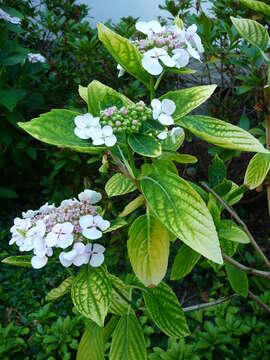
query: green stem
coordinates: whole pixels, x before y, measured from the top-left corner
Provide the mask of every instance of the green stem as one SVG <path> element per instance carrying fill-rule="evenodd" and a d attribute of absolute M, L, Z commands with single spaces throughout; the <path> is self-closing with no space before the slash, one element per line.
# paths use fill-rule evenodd
<path fill-rule="evenodd" d="M 155 92 L 154 83 L 154 79 L 155 78 L 151 77 L 150 82 L 150 101 L 152 101 L 155 97 Z"/>
<path fill-rule="evenodd" d="M 158 78 L 154 86 L 154 90 L 156 91 L 157 90 L 162 79 L 166 71 L 163 71 Z"/>
<path fill-rule="evenodd" d="M 135 164 L 133 153 L 128 143 L 127 135 L 125 134 L 127 150 L 128 152 L 128 158 L 129 164 L 132 170 L 134 175 L 136 176 L 137 172 L 137 170 Z"/>
<path fill-rule="evenodd" d="M 265 120 L 266 138 L 266 146 L 269 151 L 270 147 L 270 65 L 268 65 L 267 85 L 264 88 L 265 111 Z M 267 193 L 268 211 L 270 217 L 270 185 L 269 183 L 266 187 Z"/>

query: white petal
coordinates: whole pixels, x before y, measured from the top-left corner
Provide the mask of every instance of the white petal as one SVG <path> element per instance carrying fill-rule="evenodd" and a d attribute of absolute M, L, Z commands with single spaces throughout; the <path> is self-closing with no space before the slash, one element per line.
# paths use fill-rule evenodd
<path fill-rule="evenodd" d="M 181 68 L 187 66 L 189 62 L 189 57 L 190 59 L 189 53 L 184 49 L 176 49 L 174 52 L 173 59 L 175 60 L 177 69 L 178 68 Z"/>
<path fill-rule="evenodd" d="M 85 246 L 84 244 L 80 242 L 76 242 L 73 247 L 73 248 L 76 252 L 79 255 L 83 254 L 85 251 Z"/>
<path fill-rule="evenodd" d="M 163 67 L 162 67 L 157 59 L 154 59 L 150 57 L 145 55 L 142 59 L 142 65 L 146 71 L 153 75 L 158 75 L 163 71 Z"/>
<path fill-rule="evenodd" d="M 198 34 L 194 34 L 193 36 L 193 40 L 196 46 L 199 53 L 203 53 L 204 52 L 204 48 L 202 44 L 200 36 Z"/>
<path fill-rule="evenodd" d="M 66 259 L 65 257 L 66 253 L 65 252 L 61 252 L 59 256 L 59 260 L 61 264 L 65 267 L 68 267 L 72 265 L 72 261 Z"/>
<path fill-rule="evenodd" d="M 154 113 L 154 112 L 159 115 L 161 110 L 161 104 L 160 100 L 156 99 L 154 99 L 151 101 L 151 105 L 153 109 L 153 115 Z M 154 117 L 155 120 L 158 117 Z"/>
<path fill-rule="evenodd" d="M 165 114 L 161 114 L 158 119 L 159 122 L 163 125 L 169 126 L 170 125 L 174 124 L 174 122 L 173 118 L 169 115 Z"/>
<path fill-rule="evenodd" d="M 93 138 L 92 136 L 93 141 L 93 145 L 97 146 L 105 144 L 104 143 L 104 139 L 102 138 Z"/>
<path fill-rule="evenodd" d="M 168 67 L 175 67 L 176 65 L 176 64 L 173 58 L 168 55 L 162 55 L 164 56 L 160 56 L 160 60 Z"/>
<path fill-rule="evenodd" d="M 97 253 L 99 254 L 93 254 L 90 260 L 90 265 L 93 267 L 99 267 L 104 261 L 104 255 L 101 253 Z"/>
<path fill-rule="evenodd" d="M 85 126 L 84 115 L 79 115 L 75 117 L 74 120 L 75 124 L 77 128 L 81 129 L 85 128 Z"/>
<path fill-rule="evenodd" d="M 64 253 L 63 257 L 67 260 L 69 261 L 73 261 L 74 258 L 78 255 L 76 251 L 77 250 L 72 249 L 74 250 L 72 250 L 68 252 Z"/>
<path fill-rule="evenodd" d="M 46 255 L 50 257 L 53 255 L 53 251 L 52 248 L 48 247 L 47 250 L 47 251 Z"/>
<path fill-rule="evenodd" d="M 118 77 L 122 77 L 124 74 L 125 73 L 125 69 L 119 64 L 117 66 L 118 71 L 119 69 Z"/>
<path fill-rule="evenodd" d="M 89 258 L 90 258 L 89 254 L 85 253 L 78 255 L 73 259 L 73 264 L 76 266 L 80 266 L 84 264 L 87 264 L 89 262 Z"/>
<path fill-rule="evenodd" d="M 105 137 L 110 136 L 113 134 L 113 130 L 111 126 L 107 125 L 102 128 L 102 133 Z"/>
<path fill-rule="evenodd" d="M 112 136 L 105 137 L 105 144 L 107 147 L 111 147 L 115 145 L 117 141 L 117 139 L 115 135 L 110 135 Z"/>
<path fill-rule="evenodd" d="M 46 227 L 45 223 L 41 220 L 38 220 L 36 223 L 37 228 L 38 228 L 39 234 L 42 238 L 45 235 L 46 231 Z"/>
<path fill-rule="evenodd" d="M 69 234 L 73 232 L 73 224 L 70 222 L 65 222 L 61 224 L 62 226 L 62 233 Z"/>
<path fill-rule="evenodd" d="M 165 140 L 166 139 L 168 134 L 166 133 L 168 132 L 162 132 L 156 136 L 161 140 Z"/>
<path fill-rule="evenodd" d="M 82 233 L 84 237 L 86 237 L 88 239 L 94 240 L 98 239 L 102 237 L 102 232 L 93 227 L 92 228 L 84 229 L 83 229 Z"/>
<path fill-rule="evenodd" d="M 148 22 L 148 29 L 155 33 L 159 33 L 163 31 L 163 28 L 159 22 L 155 20 L 151 20 L 153 21 Z"/>
<path fill-rule="evenodd" d="M 135 25 L 136 30 L 138 30 L 138 31 L 143 33 L 143 34 L 147 35 L 148 31 L 148 26 L 147 22 L 142 21 L 138 21 Z"/>
<path fill-rule="evenodd" d="M 163 112 L 168 115 L 172 115 L 174 112 L 176 108 L 176 106 L 174 102 L 172 100 L 168 99 L 163 99 L 161 105 L 162 103 L 162 112 Z"/>
<path fill-rule="evenodd" d="M 94 219 L 92 215 L 85 215 L 79 218 L 81 219 L 79 221 L 80 225 L 83 229 L 86 228 L 91 227 L 93 224 L 93 219 Z"/>
<path fill-rule="evenodd" d="M 43 267 L 47 264 L 48 258 L 45 256 L 41 257 L 35 256 L 33 258 L 32 256 L 31 263 L 32 267 L 36 269 L 39 269 Z"/>
<path fill-rule="evenodd" d="M 190 44 L 187 44 L 187 50 L 192 57 L 198 60 L 200 60 L 200 56 L 198 52 L 199 51 L 197 51 L 193 48 L 192 47 Z"/>
<path fill-rule="evenodd" d="M 57 246 L 63 249 L 65 249 L 70 246 L 73 242 L 73 235 L 71 234 L 67 234 L 63 235 L 60 235 L 57 242 Z"/>
<path fill-rule="evenodd" d="M 155 47 L 155 48 L 149 50 L 144 53 L 147 57 L 148 56 L 152 57 L 157 58 L 164 55 L 168 55 L 167 51 L 165 49 L 161 48 L 159 48 Z"/>
<path fill-rule="evenodd" d="M 80 138 L 86 140 L 84 139 L 89 139 L 90 137 L 88 133 L 87 129 L 83 128 L 85 129 L 81 129 L 77 127 L 74 130 L 75 135 Z"/>
<path fill-rule="evenodd" d="M 102 196 L 100 193 L 89 189 L 86 189 L 78 195 L 78 197 L 80 201 L 84 201 L 89 200 L 91 204 L 95 204 L 101 200 Z"/>
<path fill-rule="evenodd" d="M 98 253 L 104 253 L 105 249 L 106 251 L 105 247 L 99 244 L 95 243 L 94 245 L 93 243 L 93 252 Z"/>
<path fill-rule="evenodd" d="M 104 220 L 100 215 L 98 215 L 94 217 L 94 223 L 98 226 L 100 230 L 104 231 L 108 229 L 110 226 L 110 222 L 108 220 Z"/>

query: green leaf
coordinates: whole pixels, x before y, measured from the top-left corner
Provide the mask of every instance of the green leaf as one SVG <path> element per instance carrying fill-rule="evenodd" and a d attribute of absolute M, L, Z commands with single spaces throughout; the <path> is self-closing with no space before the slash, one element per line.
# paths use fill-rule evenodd
<path fill-rule="evenodd" d="M 236 225 L 233 221 L 229 220 L 223 220 L 219 222 L 218 230 L 218 236 L 223 239 L 238 243 L 246 244 L 250 242 L 250 241 L 247 235 L 244 231 L 243 229 Z"/>
<path fill-rule="evenodd" d="M 2 263 L 9 264 L 9 265 L 13 265 L 21 267 L 31 267 L 31 260 L 32 256 L 30 255 L 21 255 L 19 256 L 11 256 L 6 258 L 2 260 Z"/>
<path fill-rule="evenodd" d="M 71 288 L 72 282 L 73 280 L 71 275 L 70 277 L 66 278 L 59 286 L 53 289 L 46 295 L 45 300 L 48 301 L 53 301 L 61 297 Z"/>
<path fill-rule="evenodd" d="M 184 154 L 169 152 L 162 152 L 162 154 L 160 158 L 161 160 L 174 161 L 178 163 L 183 164 L 195 163 L 199 160 L 194 156 L 189 154 Z"/>
<path fill-rule="evenodd" d="M 113 175 L 108 181 L 105 186 L 105 190 L 108 196 L 110 197 L 127 194 L 136 190 L 136 186 L 134 184 L 130 179 L 123 175 L 119 173 Z"/>
<path fill-rule="evenodd" d="M 190 273 L 200 259 L 200 255 L 189 247 L 184 244 L 183 244 L 178 251 L 174 261 L 170 278 L 172 280 L 178 280 L 183 278 Z"/>
<path fill-rule="evenodd" d="M 138 197 L 133 200 L 127 205 L 125 207 L 121 213 L 120 212 L 119 217 L 123 218 L 124 217 L 128 216 L 128 215 L 136 210 L 141 206 L 144 204 L 144 199 L 143 195 L 139 195 Z"/>
<path fill-rule="evenodd" d="M 91 321 L 88 321 L 84 332 L 79 345 L 77 353 L 76 360 L 104 360 L 104 345 L 103 332 L 103 328 Z"/>
<path fill-rule="evenodd" d="M 194 250 L 201 254 L 207 258 L 221 264 L 223 263 L 216 231 L 212 218 L 204 202 L 198 194 L 187 181 L 170 172 L 165 169 L 163 171 L 155 169 L 152 173 L 143 176 L 141 182 L 141 188 L 149 206 L 157 218 L 173 233 Z"/>
<path fill-rule="evenodd" d="M 262 184 L 270 169 L 270 154 L 263 154 L 259 153 L 261 154 L 256 154 L 250 161 L 246 171 L 244 182 L 245 185 L 251 190 L 256 188 Z"/>
<path fill-rule="evenodd" d="M 221 183 L 225 179 L 227 174 L 226 167 L 223 161 L 216 155 L 214 159 L 213 159 L 208 171 L 209 181 L 210 187 L 213 187 Z"/>
<path fill-rule="evenodd" d="M 18 196 L 18 194 L 13 190 L 9 188 L 4 187 L 0 187 L 0 198 L 17 198 Z"/>
<path fill-rule="evenodd" d="M 54 109 L 47 113 L 42 114 L 38 117 L 28 122 L 19 122 L 18 125 L 28 133 L 35 138 L 39 140 L 49 144 L 54 145 L 61 147 L 67 147 L 79 152 L 92 153 L 96 153 L 103 152 L 106 148 L 102 147 L 98 147 L 92 146 L 90 142 L 86 140 L 82 140 L 74 134 L 75 125 L 74 122 L 74 118 L 80 113 L 72 111 L 62 109 Z"/>
<path fill-rule="evenodd" d="M 217 201 L 217 199 L 210 193 L 209 192 L 207 206 L 211 214 L 214 221 L 216 228 L 217 226 L 218 223 L 219 225 L 221 213 L 221 207 Z"/>
<path fill-rule="evenodd" d="M 127 315 L 121 317 L 117 325 L 113 334 L 111 346 L 109 360 L 146 360 L 147 357 L 146 352 L 146 346 L 143 331 L 139 322 L 133 312 L 131 312 Z"/>
<path fill-rule="evenodd" d="M 153 321 L 163 332 L 169 336 L 179 338 L 189 335 L 189 331 L 183 311 L 176 296 L 169 286 L 162 282 L 159 286 L 152 289 L 149 289 L 143 293 L 146 308 L 150 316 Z"/>
<path fill-rule="evenodd" d="M 99 116 L 101 109 L 102 111 L 105 107 L 109 107 L 113 105 L 117 105 L 116 103 L 121 103 L 121 107 L 123 105 L 127 106 L 135 104 L 125 96 L 119 93 L 115 90 L 107 86 L 96 80 L 94 80 L 87 86 L 89 87 L 84 87 L 79 85 L 79 94 L 88 105 L 89 112 L 95 116 Z M 107 99 L 114 100 L 113 104 L 107 102 Z"/>
<path fill-rule="evenodd" d="M 268 152 L 259 141 L 248 132 L 236 126 L 218 119 L 206 116 L 198 115 L 192 116 L 187 116 L 178 121 L 179 125 L 184 127 L 196 136 L 197 136 L 208 142 L 220 147 L 225 148 L 236 150 L 254 152 L 268 153 Z"/>
<path fill-rule="evenodd" d="M 176 91 L 171 91 L 167 93 L 160 97 L 160 100 L 165 99 L 170 99 L 175 102 L 176 108 L 175 113 L 174 111 L 173 117 L 176 121 L 189 113 L 193 110 L 198 107 L 203 103 L 212 95 L 216 88 L 216 85 L 205 85 L 203 86 L 193 87 Z"/>
<path fill-rule="evenodd" d="M 80 270 L 78 274 L 73 281 L 71 295 L 72 293 L 72 299 L 75 306 L 79 313 L 95 322 L 98 326 L 103 326 L 105 317 L 107 314 L 109 306 L 111 300 L 112 286 L 110 277 L 105 265 L 95 268 L 89 266 L 85 266 Z"/>
<path fill-rule="evenodd" d="M 265 2 L 253 0 L 240 0 L 240 3 L 253 10 L 264 14 L 268 16 L 270 16 L 270 6 L 265 3 Z"/>
<path fill-rule="evenodd" d="M 225 266 L 226 271 L 228 279 L 229 282 L 233 290 L 238 294 L 244 297 L 247 297 L 248 293 L 248 279 L 247 274 L 243 271 L 230 265 L 231 264 L 226 263 Z"/>
<path fill-rule="evenodd" d="M 111 232 L 123 227 L 129 223 L 125 222 L 127 221 L 123 219 L 119 217 L 114 220 L 110 221 L 110 225 L 109 229 L 108 229 L 102 232 L 105 233 Z"/>
<path fill-rule="evenodd" d="M 267 30 L 259 23 L 253 20 L 247 19 L 239 19 L 231 16 L 231 20 L 236 29 L 241 36 L 242 37 L 252 45 L 258 48 L 263 51 L 265 51 L 266 50 L 268 46 L 269 38 Z"/>
<path fill-rule="evenodd" d="M 181 69 L 175 68 L 169 68 L 165 70 L 168 72 L 170 72 L 181 75 L 188 74 L 192 74 L 196 73 L 196 70 L 188 68 L 179 68 Z"/>
<path fill-rule="evenodd" d="M 133 151 L 141 155 L 151 157 L 157 157 L 161 155 L 161 146 L 159 142 L 151 136 L 149 135 L 141 134 L 137 133 L 133 133 L 128 137 L 128 142 Z"/>
<path fill-rule="evenodd" d="M 11 90 L 0 90 L 0 104 L 2 104 L 4 106 L 11 112 L 13 111 L 19 101 L 25 97 L 26 93 L 26 91 L 25 90 L 17 89 L 13 89 Z"/>
<path fill-rule="evenodd" d="M 132 225 L 129 230 L 128 251 L 129 257 L 133 270 L 140 281 L 146 286 L 152 287 L 158 285 L 162 280 L 166 274 L 168 263 L 170 240 L 170 234 L 166 227 L 159 222 L 148 210 L 146 214 L 138 217 Z"/>
<path fill-rule="evenodd" d="M 118 315 L 122 316 L 127 314 L 129 309 L 130 304 L 126 301 L 124 299 L 132 300 L 131 299 L 131 288 L 116 276 L 110 275 L 110 276 L 112 283 L 112 297 L 109 309 L 109 312 Z"/>
<path fill-rule="evenodd" d="M 152 78 L 148 72 L 144 69 L 141 63 L 142 56 L 137 48 L 127 39 L 117 34 L 104 25 L 99 22 L 97 26 L 98 30 L 98 35 L 100 40 L 114 58 L 118 64 L 119 64 L 129 73 L 143 83 L 149 88 L 150 84 L 150 79 Z"/>

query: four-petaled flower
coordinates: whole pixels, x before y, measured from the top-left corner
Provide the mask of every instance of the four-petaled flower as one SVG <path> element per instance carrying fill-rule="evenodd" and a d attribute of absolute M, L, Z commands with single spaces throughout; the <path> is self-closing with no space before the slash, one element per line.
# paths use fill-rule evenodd
<path fill-rule="evenodd" d="M 170 57 L 165 49 L 156 47 L 154 48 L 149 50 L 144 53 L 144 55 L 142 59 L 142 65 L 146 71 L 153 75 L 158 75 L 162 73 L 163 69 L 162 64 L 161 66 L 160 61 L 165 65 L 168 67 L 174 67 L 176 66 L 176 62 L 174 61 L 172 57 Z"/>
<path fill-rule="evenodd" d="M 140 21 L 135 24 L 136 29 L 149 37 L 150 40 L 153 35 L 154 34 L 158 34 L 163 32 L 166 28 L 161 26 L 161 24 L 157 21 L 154 20 L 149 22 Z"/>
<path fill-rule="evenodd" d="M 187 50 L 190 54 L 193 57 L 198 60 L 200 60 L 200 53 L 202 53 L 205 51 L 204 50 L 200 37 L 197 33 L 197 26 L 194 24 L 186 29 L 185 32 L 185 37 L 187 46 Z"/>
<path fill-rule="evenodd" d="M 73 242 L 73 224 L 69 222 L 63 222 L 65 223 L 60 223 L 53 226 L 52 230 L 46 237 L 46 242 L 47 246 L 51 247 L 56 246 L 64 249 L 70 246 Z"/>
<path fill-rule="evenodd" d="M 91 205 L 92 204 L 95 204 L 99 202 L 101 200 L 102 196 L 100 193 L 89 189 L 86 189 L 78 195 L 79 200 L 82 201 L 89 201 Z"/>
<path fill-rule="evenodd" d="M 107 125 L 106 125 L 101 129 L 102 128 L 99 129 L 97 128 L 93 130 L 91 136 L 93 141 L 93 145 L 101 145 L 105 144 L 108 147 L 110 147 L 114 146 L 117 141 L 117 139 L 115 135 L 113 134 L 113 130 L 111 126 Z"/>
<path fill-rule="evenodd" d="M 94 129 L 96 128 L 100 129 L 99 118 L 97 117 L 93 117 L 93 115 L 89 113 L 85 114 L 76 116 L 74 120 L 76 126 L 74 130 L 75 135 L 82 139 L 87 139 L 91 138 L 93 130 L 94 127 Z"/>
<path fill-rule="evenodd" d="M 82 229 L 82 235 L 88 239 L 94 240 L 98 239 L 102 237 L 102 231 L 103 231 L 107 230 L 110 226 L 110 222 L 108 220 L 104 220 L 100 215 L 92 216 L 94 215 L 86 215 L 81 217 L 79 222 Z"/>
<path fill-rule="evenodd" d="M 176 137 L 178 137 L 182 135 L 184 135 L 184 130 L 180 127 L 174 127 L 169 131 L 167 130 L 160 133 L 159 133 L 157 137 L 161 140 L 165 140 L 168 136 L 168 134 L 171 138 L 173 143 L 177 142 L 176 141 Z"/>
<path fill-rule="evenodd" d="M 153 109 L 153 118 L 158 121 L 163 125 L 167 126 L 175 124 L 174 123 L 174 121 L 171 115 L 173 114 L 176 108 L 175 104 L 172 100 L 168 99 L 164 99 L 161 101 L 157 99 L 153 99 L 151 103 L 151 105 Z"/>

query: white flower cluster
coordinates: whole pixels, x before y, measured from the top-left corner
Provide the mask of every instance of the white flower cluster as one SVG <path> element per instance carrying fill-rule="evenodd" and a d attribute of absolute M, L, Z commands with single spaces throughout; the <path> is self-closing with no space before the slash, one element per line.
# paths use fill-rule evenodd
<path fill-rule="evenodd" d="M 192 57 L 200 61 L 200 54 L 204 52 L 204 49 L 200 38 L 197 32 L 197 26 L 194 24 L 186 29 L 185 28 L 181 29 L 176 25 L 166 27 L 161 25 L 158 21 L 154 21 L 146 22 L 140 21 L 136 23 L 136 29 L 140 32 L 147 36 L 146 39 L 139 39 L 132 41 L 133 43 L 143 55 L 142 61 L 142 65 L 146 71 L 153 75 L 158 75 L 162 73 L 164 66 L 172 68 L 182 68 L 188 65 L 191 56 Z M 124 71 L 120 64 L 116 67 L 119 71 L 119 77 L 123 75 Z"/>
<path fill-rule="evenodd" d="M 74 120 L 76 126 L 74 130 L 75 135 L 82 139 L 92 139 L 92 143 L 96 146 L 105 144 L 108 148 L 114 146 L 117 141 L 117 137 L 113 134 L 113 130 L 111 126 L 107 125 L 103 127 L 101 126 L 99 117 L 94 117 L 89 113 L 85 114 L 76 116 Z"/>
<path fill-rule="evenodd" d="M 39 63 L 37 62 L 44 63 L 46 61 L 45 56 L 44 58 L 41 54 L 37 53 L 28 53 L 28 61 L 32 63 Z"/>
<path fill-rule="evenodd" d="M 104 254 L 105 248 L 99 244 L 93 244 L 89 241 L 98 239 L 102 237 L 102 232 L 106 230 L 110 227 L 110 222 L 102 218 L 98 213 L 95 204 L 101 200 L 101 194 L 91 190 L 87 189 L 78 195 L 78 199 L 70 199 L 62 201 L 59 207 L 52 205 L 45 204 L 38 211 L 30 210 L 22 214 L 22 218 L 15 218 L 14 223 L 11 229 L 12 237 L 9 243 L 11 245 L 15 243 L 22 252 L 29 251 L 33 251 L 34 255 L 31 260 L 32 267 L 38 269 L 44 267 L 48 261 L 48 257 L 53 256 L 53 248 L 58 249 L 67 249 L 72 246 L 69 251 L 60 253 L 59 258 L 60 262 L 65 268 L 71 265 L 80 266 L 84 264 L 89 264 L 94 267 L 100 266 L 104 260 Z"/>
<path fill-rule="evenodd" d="M 17 17 L 12 16 L 6 12 L 2 9 L 0 9 L 0 19 L 4 19 L 3 20 L 11 23 L 15 25 L 20 25 L 21 23 L 21 19 Z"/>
<path fill-rule="evenodd" d="M 153 99 L 151 103 L 151 105 L 153 109 L 153 119 L 158 120 L 162 125 L 169 126 L 174 124 L 174 121 L 172 116 L 176 109 L 176 105 L 175 104 L 172 100 L 168 99 L 164 99 L 161 101 L 158 99 Z M 161 140 L 165 140 L 168 136 L 169 135 L 172 139 L 173 142 L 176 142 L 176 136 L 180 136 L 183 132 L 183 129 L 180 127 L 175 127 L 170 130 L 170 131 L 167 129 L 164 131 L 158 134 L 158 138 Z"/>

